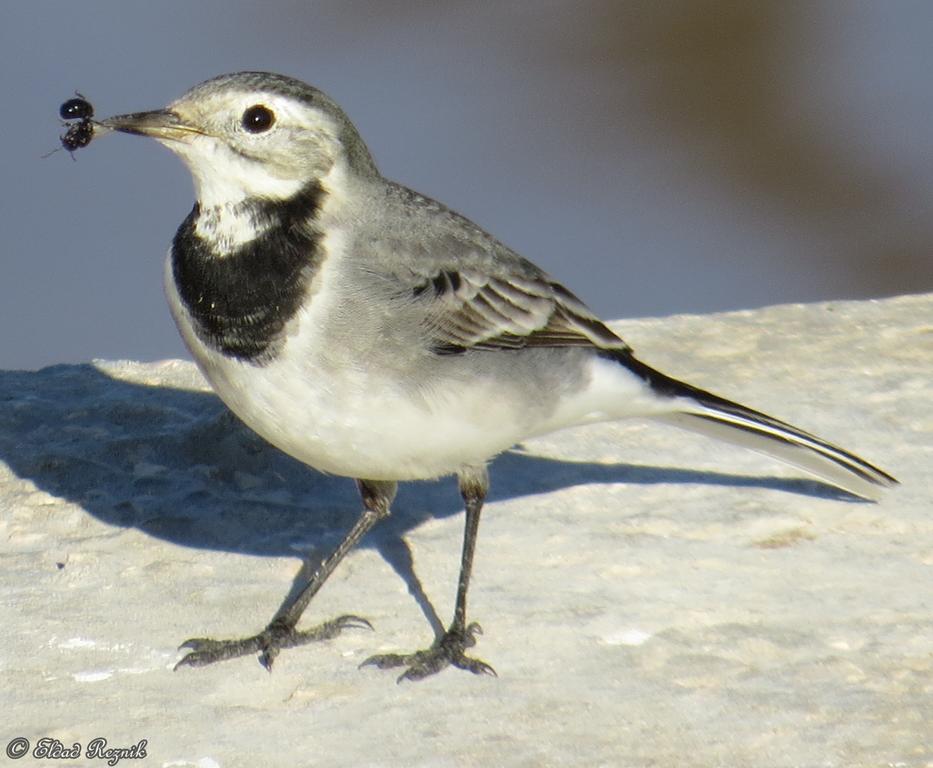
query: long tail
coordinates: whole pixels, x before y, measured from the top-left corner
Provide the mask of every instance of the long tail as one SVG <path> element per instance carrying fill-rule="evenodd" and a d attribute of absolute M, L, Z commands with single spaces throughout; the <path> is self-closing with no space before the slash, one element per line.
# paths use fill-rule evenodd
<path fill-rule="evenodd" d="M 896 485 L 898 481 L 886 472 L 853 454 L 789 424 L 670 377 L 651 368 L 626 352 L 611 352 L 613 358 L 646 381 L 657 394 L 684 401 L 684 409 L 652 417 L 675 426 L 762 453 L 797 467 L 858 496 L 873 499 L 878 497 L 879 488 Z"/>

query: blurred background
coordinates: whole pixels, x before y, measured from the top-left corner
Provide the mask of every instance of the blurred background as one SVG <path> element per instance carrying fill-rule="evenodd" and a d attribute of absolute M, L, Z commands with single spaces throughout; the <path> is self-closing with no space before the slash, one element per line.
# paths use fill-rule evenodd
<path fill-rule="evenodd" d="M 540 0 L 519 2 L 369 0 L 127 3 L 121 0 L 68 3 L 34 0 L 0 5 L 0 89 L 5 107 L 0 146 L 0 330 L 0 368 L 25 368 L 102 358 L 154 359 L 186 356 L 161 297 L 162 260 L 172 235 L 193 204 L 190 179 L 180 162 L 152 141 L 110 135 L 70 157 L 63 150 L 43 159 L 59 142 L 58 106 L 78 90 L 94 104 L 98 117 L 162 106 L 196 83 L 229 70 L 269 69 L 301 78 L 329 92 L 353 118 L 386 175 L 450 205 L 556 276 L 606 318 L 723 310 L 775 303 L 878 296 L 933 290 L 933 87 L 933 3 L 890 0 L 805 2 Z"/>

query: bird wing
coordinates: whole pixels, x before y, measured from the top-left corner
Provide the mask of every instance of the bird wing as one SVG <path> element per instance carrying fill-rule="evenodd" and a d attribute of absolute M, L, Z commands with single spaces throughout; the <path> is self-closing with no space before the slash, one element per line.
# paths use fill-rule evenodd
<path fill-rule="evenodd" d="M 378 219 L 379 230 L 371 236 L 363 268 L 382 279 L 392 295 L 411 307 L 432 351 L 442 354 L 455 354 L 470 350 L 509 350 L 551 347 L 583 347 L 630 352 L 629 347 L 588 309 L 573 293 L 463 216 L 403 186 L 389 182 L 379 202 L 398 214 L 389 220 Z"/>
<path fill-rule="evenodd" d="M 414 301 L 426 303 L 424 324 L 434 351 L 443 354 L 456 354 L 470 349 L 487 350 L 510 350 L 534 347 L 587 347 L 628 351 L 627 345 L 607 327 L 571 292 L 544 274 L 526 269 L 520 271 L 496 270 L 497 274 L 467 268 L 438 270 L 415 283 L 412 290 Z"/>

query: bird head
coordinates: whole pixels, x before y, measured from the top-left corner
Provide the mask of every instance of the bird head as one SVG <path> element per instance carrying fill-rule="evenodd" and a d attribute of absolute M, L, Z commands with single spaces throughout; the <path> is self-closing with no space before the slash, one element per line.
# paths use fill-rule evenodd
<path fill-rule="evenodd" d="M 98 125 L 112 130 L 152 137 L 178 155 L 190 170 L 201 205 L 227 205 L 248 199 L 287 200 L 310 182 L 323 180 L 334 170 L 372 176 L 379 174 L 361 137 L 338 105 L 321 91 L 293 78 L 262 72 L 241 72 L 223 75 L 197 85 L 163 109 L 116 116 L 100 121 Z"/>

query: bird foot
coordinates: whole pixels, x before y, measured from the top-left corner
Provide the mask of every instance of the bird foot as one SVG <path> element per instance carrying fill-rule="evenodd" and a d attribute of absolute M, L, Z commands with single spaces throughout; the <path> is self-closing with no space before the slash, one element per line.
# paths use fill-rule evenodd
<path fill-rule="evenodd" d="M 475 674 L 497 675 L 493 667 L 483 661 L 466 656 L 465 650 L 476 645 L 476 635 L 483 634 L 479 624 L 473 623 L 462 629 L 452 627 L 429 648 L 408 654 L 382 654 L 371 656 L 359 666 L 373 666 L 383 669 L 405 666 L 409 668 L 397 679 L 399 683 L 405 680 L 417 681 L 432 675 L 451 665 L 471 672 Z"/>
<path fill-rule="evenodd" d="M 174 666 L 175 671 L 184 666 L 199 667 L 259 652 L 259 661 L 269 672 L 280 650 L 334 638 L 347 628 L 372 628 L 370 622 L 358 616 L 345 615 L 307 630 L 298 630 L 279 620 L 274 620 L 259 634 L 242 639 L 220 640 L 205 638 L 190 638 L 178 648 L 191 650 Z"/>

